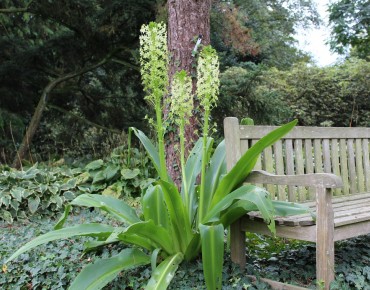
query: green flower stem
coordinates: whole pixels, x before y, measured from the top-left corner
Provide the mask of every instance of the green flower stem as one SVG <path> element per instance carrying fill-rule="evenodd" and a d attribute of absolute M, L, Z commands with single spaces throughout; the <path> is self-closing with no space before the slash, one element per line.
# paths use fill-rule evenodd
<path fill-rule="evenodd" d="M 180 144 L 180 156 L 181 170 L 183 185 L 183 190 L 184 194 L 186 211 L 189 212 L 190 205 L 189 202 L 189 196 L 185 167 L 185 136 L 184 138 L 185 132 L 185 118 L 182 118 L 180 122 L 179 130 Z"/>
<path fill-rule="evenodd" d="M 198 222 L 200 225 L 205 214 L 204 212 L 205 186 L 205 181 L 206 167 L 208 162 L 207 153 L 207 141 L 208 137 L 209 121 L 208 122 L 210 112 L 209 109 L 205 108 L 204 116 L 203 135 L 203 143 L 201 171 L 201 179 L 200 190 L 199 201 L 198 218 Z"/>
<path fill-rule="evenodd" d="M 168 182 L 168 178 L 166 166 L 165 153 L 164 138 L 164 134 L 162 116 L 162 110 L 161 105 L 160 98 L 156 98 L 155 111 L 156 111 L 157 131 L 158 143 L 158 147 L 160 162 L 160 178 L 165 181 Z"/>

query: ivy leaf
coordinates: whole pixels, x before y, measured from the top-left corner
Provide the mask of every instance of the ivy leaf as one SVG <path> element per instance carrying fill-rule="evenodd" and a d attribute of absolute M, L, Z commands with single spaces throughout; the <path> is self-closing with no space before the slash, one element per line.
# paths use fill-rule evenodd
<path fill-rule="evenodd" d="M 104 163 L 102 159 L 97 159 L 99 160 L 96 160 L 86 165 L 85 168 L 87 170 L 94 170 L 98 169 L 102 167 Z"/>
<path fill-rule="evenodd" d="M 32 214 L 36 212 L 39 206 L 40 202 L 40 198 L 37 196 L 34 198 L 32 198 L 32 197 L 28 199 L 28 207 L 30 211 Z"/>
<path fill-rule="evenodd" d="M 136 168 L 132 170 L 127 168 L 121 170 L 121 174 L 123 179 L 132 179 L 139 175 L 140 174 L 140 170 Z"/>
<path fill-rule="evenodd" d="M 18 187 L 14 188 L 10 191 L 10 192 L 13 197 L 20 202 L 22 201 L 23 189 Z"/>

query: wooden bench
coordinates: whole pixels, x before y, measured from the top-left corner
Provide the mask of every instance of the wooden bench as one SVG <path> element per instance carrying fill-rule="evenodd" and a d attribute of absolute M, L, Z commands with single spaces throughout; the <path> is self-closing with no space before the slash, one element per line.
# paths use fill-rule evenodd
<path fill-rule="evenodd" d="M 317 280 L 324 283 L 325 289 L 329 289 L 329 284 L 334 278 L 334 242 L 340 240 L 370 233 L 370 177 L 369 150 L 370 128 L 297 127 L 296 127 L 292 131 L 272 146 L 264 150 L 256 165 L 255 170 L 248 177 L 246 182 L 266 187 L 273 199 L 303 203 L 309 206 L 316 214 L 316 222 L 309 214 L 275 218 L 277 236 L 307 241 L 316 242 L 316 262 Z M 269 132 L 276 128 L 272 126 L 240 126 L 237 118 L 226 118 L 224 124 L 227 166 L 229 171 L 244 152 Z M 233 262 L 238 263 L 243 269 L 246 262 L 245 252 L 246 248 L 245 239 L 245 231 L 263 234 L 271 234 L 258 213 L 251 213 L 241 218 L 231 226 L 231 255 Z"/>

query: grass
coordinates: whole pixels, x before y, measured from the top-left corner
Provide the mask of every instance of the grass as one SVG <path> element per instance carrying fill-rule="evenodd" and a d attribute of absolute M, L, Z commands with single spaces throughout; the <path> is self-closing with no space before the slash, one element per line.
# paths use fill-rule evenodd
<path fill-rule="evenodd" d="M 0 273 L 0 289 L 66 289 L 82 267 L 94 261 L 99 257 L 107 257 L 120 251 L 124 247 L 118 244 L 106 247 L 97 252 L 82 254 L 83 244 L 90 238 L 80 238 L 57 241 L 44 245 L 22 255 L 15 261 L 9 264 L 6 273 Z M 315 289 L 315 245 L 313 244 L 247 234 L 248 261 L 245 273 Z M 336 280 L 333 284 L 332 289 L 370 289 L 370 235 L 341 242 L 336 244 Z M 48 218 L 28 220 L 15 222 L 10 226 L 0 222 L 0 264 L 19 247 L 34 237 L 50 230 L 56 222 Z M 183 263 L 179 268 L 169 289 L 205 289 L 201 260 L 190 263 Z M 253 284 L 238 267 L 231 263 L 229 254 L 226 254 L 223 275 L 223 289 L 270 289 L 266 284 L 259 282 Z M 105 289 L 143 289 L 150 276 L 150 268 L 143 267 L 122 273 Z M 83 210 L 73 214 L 68 221 L 69 225 L 86 222 L 96 222 L 113 223 L 107 217 L 94 211 Z"/>

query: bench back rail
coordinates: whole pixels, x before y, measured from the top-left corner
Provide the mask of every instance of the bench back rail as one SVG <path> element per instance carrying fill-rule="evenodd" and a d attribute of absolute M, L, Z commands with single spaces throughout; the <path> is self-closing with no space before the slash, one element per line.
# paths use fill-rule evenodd
<path fill-rule="evenodd" d="M 344 188 L 336 188 L 333 196 L 370 192 L 370 164 L 369 157 L 370 135 L 370 128 L 344 128 L 322 127 L 301 127 L 297 126 L 279 141 L 264 150 L 257 162 L 255 169 L 279 175 L 290 175 L 316 173 L 332 173 L 342 178 Z M 272 126 L 240 126 L 237 118 L 230 117 L 225 119 L 225 135 L 227 154 L 228 170 L 232 167 L 244 152 L 269 132 L 278 127 Z M 315 200 L 315 193 L 313 188 L 298 186 L 271 185 L 264 185 L 274 198 L 279 200 L 300 201 Z"/>

